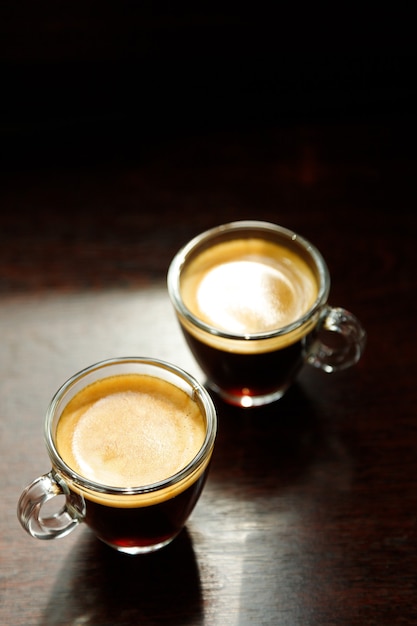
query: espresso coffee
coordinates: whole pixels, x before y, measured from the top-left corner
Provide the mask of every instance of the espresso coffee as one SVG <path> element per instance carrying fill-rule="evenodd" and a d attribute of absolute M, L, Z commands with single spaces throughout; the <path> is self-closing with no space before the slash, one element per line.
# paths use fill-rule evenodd
<path fill-rule="evenodd" d="M 364 347 L 366 334 L 357 318 L 344 308 L 329 306 L 327 302 L 330 290 L 330 275 L 323 257 L 315 246 L 298 234 L 276 224 L 254 220 L 242 220 L 216 226 L 194 237 L 177 252 L 169 265 L 167 283 L 170 299 L 188 345 L 206 377 L 205 383 L 225 401 L 243 407 L 261 406 L 274 402 L 283 396 L 303 364 L 308 364 L 330 373 L 352 366 L 359 360 Z"/>
<path fill-rule="evenodd" d="M 249 238 L 220 243 L 202 252 L 185 267 L 181 279 L 181 293 L 184 304 L 195 316 L 214 328 L 238 335 L 254 334 L 278 329 L 288 325 L 300 318 L 308 311 L 316 299 L 318 291 L 317 281 L 311 269 L 304 259 L 288 248 L 263 239 Z"/>
<path fill-rule="evenodd" d="M 186 316 L 179 318 L 187 342 L 194 356 L 206 374 L 208 384 L 230 401 L 240 404 L 240 397 L 266 396 L 278 388 L 284 388 L 302 364 L 312 338 L 310 324 L 304 325 L 301 330 L 286 331 L 296 322 L 309 312 L 317 298 L 319 289 L 317 277 L 305 258 L 296 248 L 258 237 L 243 237 L 217 243 L 191 256 L 180 272 L 180 293 L 184 305 L 199 324 L 191 323 Z M 287 329 L 281 334 L 276 331 Z"/>
<path fill-rule="evenodd" d="M 199 453 L 205 439 L 206 425 L 199 405 L 183 391 L 167 381 L 141 374 L 122 374 L 98 380 L 78 392 L 65 407 L 58 422 L 56 434 L 57 449 L 64 462 L 75 472 L 93 483 L 112 488 L 134 488 L 153 485 L 169 478 L 184 469 Z M 85 504 L 84 519 L 100 539 L 116 547 L 142 546 L 160 544 L 179 532 L 198 499 L 205 480 L 207 464 L 186 480 L 178 483 L 174 487 L 156 491 L 151 488 L 140 495 L 130 497 L 114 494 L 109 497 L 108 490 L 81 491 Z"/>

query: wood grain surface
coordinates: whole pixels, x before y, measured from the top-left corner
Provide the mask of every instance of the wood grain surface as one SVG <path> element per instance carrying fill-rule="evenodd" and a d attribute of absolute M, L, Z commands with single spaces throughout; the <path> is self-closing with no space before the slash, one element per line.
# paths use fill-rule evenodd
<path fill-rule="evenodd" d="M 136 131 L 128 142 L 95 146 L 72 142 L 70 151 L 55 137 L 56 152 L 29 149 L 2 169 L 0 191 L 0 387 L 1 409 L 0 623 L 11 626 L 170 624 L 328 626 L 417 624 L 417 341 L 416 328 L 417 250 L 415 125 L 412 117 L 287 123 L 207 132 L 201 129 L 140 141 Z M 178 364 L 204 380 L 181 337 L 167 294 L 164 280 L 171 257 L 190 237 L 213 225 L 245 218 L 266 219 L 294 229 L 315 243 L 326 258 L 332 277 L 330 303 L 346 307 L 358 316 L 368 332 L 367 348 L 359 365 L 331 376 L 306 367 L 285 399 L 264 409 L 234 410 L 217 401 L 220 429 L 207 487 L 183 534 L 172 545 L 156 555 L 132 558 L 114 553 L 81 527 L 65 538 L 44 543 L 26 536 L 16 518 L 17 499 L 27 483 L 50 469 L 42 438 L 43 416 L 53 393 L 70 375 L 102 358 L 126 355 L 156 356 Z"/>

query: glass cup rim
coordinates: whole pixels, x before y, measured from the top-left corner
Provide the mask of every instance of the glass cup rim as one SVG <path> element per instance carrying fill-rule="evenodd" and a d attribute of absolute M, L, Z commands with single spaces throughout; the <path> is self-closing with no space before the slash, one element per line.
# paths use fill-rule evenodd
<path fill-rule="evenodd" d="M 217 417 L 214 405 L 208 392 L 197 379 L 178 366 L 160 359 L 149 357 L 116 357 L 99 361 L 75 373 L 62 384 L 52 398 L 47 409 L 44 422 L 44 437 L 48 453 L 54 468 L 64 481 L 68 480 L 82 490 L 114 496 L 137 496 L 170 488 L 191 476 L 205 461 L 213 448 L 217 432 Z M 118 487 L 96 482 L 85 477 L 74 470 L 63 460 L 56 447 L 53 434 L 53 426 L 56 416 L 56 412 L 66 395 L 77 383 L 95 372 L 114 366 L 123 365 L 128 367 L 130 363 L 148 366 L 157 370 L 165 370 L 176 379 L 180 378 L 189 388 L 189 396 L 198 404 L 206 422 L 206 431 L 204 440 L 197 454 L 185 467 L 166 479 L 145 485 L 128 487 Z M 104 376 L 95 380 L 107 378 Z M 58 415 L 56 423 L 60 420 Z"/>
<path fill-rule="evenodd" d="M 296 232 L 272 222 L 257 220 L 239 220 L 219 225 L 204 231 L 191 239 L 177 251 L 169 266 L 167 276 L 167 287 L 170 298 L 177 312 L 192 325 L 211 335 L 235 341 L 257 341 L 265 339 L 271 339 L 289 334 L 301 328 L 311 320 L 321 309 L 326 304 L 330 288 L 330 275 L 326 262 L 316 246 Z M 235 232 L 246 232 L 252 230 L 279 234 L 287 240 L 297 244 L 310 256 L 314 263 L 319 278 L 317 297 L 306 313 L 290 324 L 271 330 L 245 334 L 235 333 L 214 327 L 195 316 L 186 306 L 181 298 L 180 287 L 180 281 L 181 271 L 188 258 L 194 251 L 203 246 L 211 239 L 219 235 Z"/>

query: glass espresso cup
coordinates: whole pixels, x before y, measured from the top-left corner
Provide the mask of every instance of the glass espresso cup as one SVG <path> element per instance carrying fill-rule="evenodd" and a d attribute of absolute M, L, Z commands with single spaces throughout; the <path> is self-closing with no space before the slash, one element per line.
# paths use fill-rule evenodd
<path fill-rule="evenodd" d="M 170 543 L 182 529 L 198 500 L 206 479 L 216 435 L 217 416 L 209 394 L 195 379 L 177 367 L 159 360 L 143 358 L 120 358 L 100 362 L 73 376 L 57 391 L 47 410 L 44 426 L 45 442 L 52 466 L 51 471 L 37 479 L 24 490 L 18 503 L 18 517 L 24 529 L 36 539 L 52 539 L 66 535 L 81 522 L 85 522 L 99 539 L 119 551 L 134 555 L 154 551 Z M 65 504 L 59 512 L 42 515 L 49 507 L 44 507 L 47 501 L 59 495 L 65 496 Z"/>
<path fill-rule="evenodd" d="M 170 265 L 167 278 L 169 294 L 188 346 L 207 378 L 207 385 L 228 403 L 244 407 L 259 406 L 281 398 L 292 382 L 303 364 L 308 363 L 329 373 L 349 367 L 358 361 L 364 348 L 366 334 L 357 318 L 345 309 L 330 307 L 327 302 L 330 288 L 329 271 L 321 254 L 310 242 L 293 232 L 275 224 L 259 221 L 239 221 L 215 227 L 197 236 L 177 252 Z"/>

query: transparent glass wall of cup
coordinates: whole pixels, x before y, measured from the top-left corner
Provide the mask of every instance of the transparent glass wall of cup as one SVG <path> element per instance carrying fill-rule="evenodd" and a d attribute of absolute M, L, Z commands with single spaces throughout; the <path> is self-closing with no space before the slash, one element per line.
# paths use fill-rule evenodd
<path fill-rule="evenodd" d="M 97 363 L 75 375 L 58 390 L 48 408 L 44 424 L 44 435 L 47 449 L 52 465 L 51 471 L 37 479 L 24 490 L 18 502 L 18 518 L 24 529 L 32 536 L 39 539 L 53 539 L 68 534 L 81 522 L 85 522 L 98 538 L 117 550 L 134 555 L 154 551 L 170 543 L 181 531 L 198 500 L 205 482 L 215 441 L 217 426 L 216 412 L 209 394 L 194 378 L 175 366 L 155 359 L 139 358 L 120 358 Z M 56 439 L 57 426 L 64 408 L 77 393 L 91 383 L 122 374 L 138 374 L 150 376 L 167 382 L 185 392 L 197 405 L 205 423 L 205 433 L 203 443 L 195 458 L 173 476 L 155 483 L 124 488 L 113 487 L 88 480 L 68 466 L 57 450 Z M 65 495 L 65 504 L 58 513 L 41 515 L 43 506 L 54 497 Z"/>
<path fill-rule="evenodd" d="M 197 236 L 177 252 L 170 265 L 167 278 L 169 294 L 182 330 L 191 351 L 207 378 L 206 384 L 227 402 L 244 407 L 258 406 L 272 402 L 282 397 L 303 364 L 308 363 L 329 373 L 352 366 L 359 360 L 364 349 L 366 334 L 357 318 L 345 309 L 332 307 L 327 303 L 330 287 L 329 271 L 322 256 L 315 246 L 294 232 L 274 224 L 260 221 L 238 221 L 213 228 Z M 191 263 L 200 255 L 219 245 L 243 239 L 261 239 L 283 247 L 304 261 L 315 276 L 317 294 L 309 309 L 299 317 L 284 326 L 253 333 L 234 332 L 215 326 L 200 317 L 183 302 L 184 276 Z"/>

